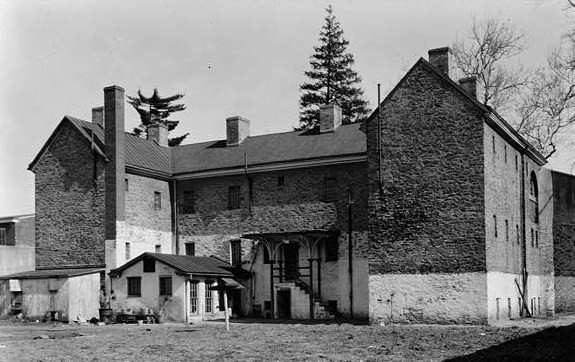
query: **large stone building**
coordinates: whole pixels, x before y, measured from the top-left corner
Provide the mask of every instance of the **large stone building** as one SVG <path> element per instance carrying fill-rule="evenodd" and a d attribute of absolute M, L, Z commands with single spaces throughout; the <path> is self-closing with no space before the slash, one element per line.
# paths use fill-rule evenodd
<path fill-rule="evenodd" d="M 336 105 L 323 106 L 318 129 L 250 137 L 250 121 L 238 116 L 226 119 L 227 139 L 168 148 L 166 128 L 160 125 L 149 128 L 147 140 L 124 132 L 124 90 L 116 86 L 104 88 L 104 107 L 93 108 L 92 123 L 65 116 L 29 168 L 36 174 L 36 265 L 38 270 L 85 269 L 96 272 L 105 267 L 106 274 L 145 252 L 216 257 L 245 269 L 252 275 L 243 292 L 233 304 L 238 313 L 275 317 L 326 318 L 341 315 L 380 321 L 458 323 L 482 323 L 555 310 L 555 289 L 572 286 L 573 260 L 553 264 L 555 223 L 564 223 L 564 245 L 573 245 L 568 229 L 573 226 L 571 202 L 564 204 L 564 219 L 556 220 L 552 217 L 563 201 L 552 189 L 557 176 L 542 168 L 546 160 L 493 110 L 477 101 L 476 79 L 453 80 L 449 48 L 430 50 L 429 61 L 420 58 L 364 124 L 341 125 L 341 109 Z M 572 290 L 563 289 L 561 302 L 570 307 L 573 303 Z M 107 295 L 114 301 L 116 293 L 107 281 Z M 192 290 L 193 278 L 183 281 L 185 290 Z M 561 285 L 554 286 L 554 273 L 563 277 Z M 188 299 L 185 310 L 192 311 Z"/>

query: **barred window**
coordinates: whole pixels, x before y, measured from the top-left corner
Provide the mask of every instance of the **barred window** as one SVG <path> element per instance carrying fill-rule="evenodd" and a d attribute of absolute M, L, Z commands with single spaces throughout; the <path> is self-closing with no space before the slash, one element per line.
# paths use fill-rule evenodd
<path fill-rule="evenodd" d="M 193 190 L 189 190 L 191 191 L 184 191 L 183 194 L 183 206 L 182 211 L 184 214 L 188 214 L 195 213 L 195 194 Z"/>
<path fill-rule="evenodd" d="M 333 177 L 328 177 L 324 179 L 324 192 L 323 194 L 325 203 L 326 202 L 334 202 L 336 199 L 336 179 Z"/>
<path fill-rule="evenodd" d="M 141 277 L 129 277 L 127 278 L 128 286 L 128 296 L 131 297 L 137 297 L 141 296 Z"/>
<path fill-rule="evenodd" d="M 185 255 L 191 256 L 195 256 L 195 243 L 185 243 Z"/>
<path fill-rule="evenodd" d="M 242 259 L 241 260 L 242 255 L 241 248 L 241 240 L 237 239 L 239 240 L 232 240 L 231 243 L 231 259 L 232 263 L 230 264 L 237 266 L 237 265 L 241 265 Z"/>
<path fill-rule="evenodd" d="M 163 296 L 168 296 L 172 295 L 172 277 L 160 277 L 159 280 L 159 294 Z"/>
<path fill-rule="evenodd" d="M 198 281 L 191 281 L 190 286 L 190 309 L 191 313 L 196 314 L 198 311 Z"/>
<path fill-rule="evenodd" d="M 231 211 L 231 209 L 236 209 L 240 207 L 240 186 L 231 186 L 229 187 L 228 198 L 228 207 Z"/>
<path fill-rule="evenodd" d="M 156 191 L 155 193 L 154 191 L 154 207 L 156 210 L 160 210 L 161 208 L 161 193 Z"/>

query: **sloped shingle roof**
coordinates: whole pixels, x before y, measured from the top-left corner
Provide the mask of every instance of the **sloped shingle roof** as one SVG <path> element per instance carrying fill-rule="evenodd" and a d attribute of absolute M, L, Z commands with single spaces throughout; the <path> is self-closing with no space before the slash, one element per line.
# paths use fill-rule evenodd
<path fill-rule="evenodd" d="M 38 270 L 23 272 L 2 276 L 1 275 L 0 279 L 32 279 L 55 278 L 64 278 L 84 275 L 102 272 L 105 268 L 78 268 L 76 269 L 54 269 Z"/>

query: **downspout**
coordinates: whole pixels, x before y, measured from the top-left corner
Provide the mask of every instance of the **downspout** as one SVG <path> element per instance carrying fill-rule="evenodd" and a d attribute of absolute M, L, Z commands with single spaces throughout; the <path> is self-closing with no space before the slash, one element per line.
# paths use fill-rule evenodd
<path fill-rule="evenodd" d="M 527 315 L 529 315 L 529 311 L 526 306 L 527 306 L 526 298 L 528 297 L 527 290 L 527 280 L 528 276 L 527 267 L 526 242 L 526 225 L 525 186 L 525 149 L 521 154 L 521 176 L 520 207 L 520 215 L 522 234 L 522 245 L 521 243 L 522 251 L 522 255 L 523 293 L 523 302 L 521 306 L 521 311 L 520 315 L 523 316 L 524 315 L 523 311 L 527 308 Z"/>

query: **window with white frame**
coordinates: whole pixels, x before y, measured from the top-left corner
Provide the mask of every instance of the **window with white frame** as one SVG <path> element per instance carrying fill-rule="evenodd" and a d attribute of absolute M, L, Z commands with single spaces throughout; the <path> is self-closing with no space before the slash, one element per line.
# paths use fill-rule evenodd
<path fill-rule="evenodd" d="M 205 312 L 208 313 L 213 313 L 213 288 L 214 282 L 212 281 L 206 281 L 205 284 Z"/>
<path fill-rule="evenodd" d="M 190 309 L 191 313 L 196 314 L 198 311 L 198 281 L 191 281 L 190 286 Z"/>

